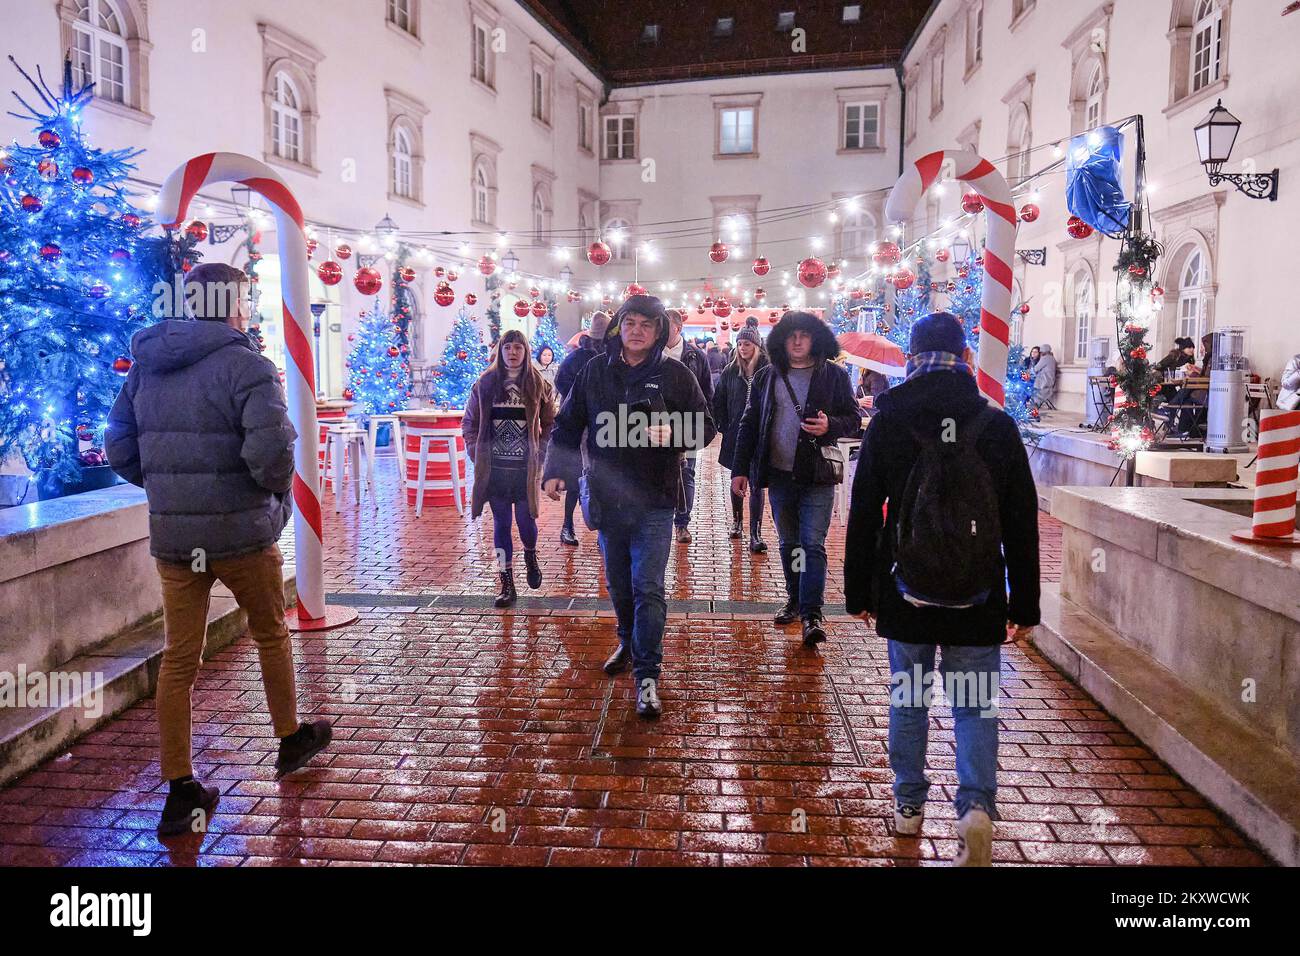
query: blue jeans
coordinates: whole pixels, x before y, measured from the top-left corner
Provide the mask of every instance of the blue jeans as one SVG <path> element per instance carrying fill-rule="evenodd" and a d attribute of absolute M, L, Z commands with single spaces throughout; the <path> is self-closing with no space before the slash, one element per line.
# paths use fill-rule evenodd
<path fill-rule="evenodd" d="M 958 817 L 974 806 L 983 808 L 993 819 L 997 819 L 995 802 L 998 740 L 997 693 L 1001 646 L 969 646 L 943 645 L 939 676 L 953 712 L 958 783 L 955 802 Z M 935 673 L 936 645 L 887 641 L 891 672 L 891 690 L 888 741 L 890 766 L 895 776 L 894 795 L 898 803 L 921 807 L 925 803 L 930 784 L 924 773 L 927 746 L 929 697 L 925 692 L 936 685 L 920 686 L 922 676 Z"/>
<path fill-rule="evenodd" d="M 672 542 L 673 511 L 670 507 L 639 512 L 633 521 L 616 518 L 603 520 L 598 539 L 604 561 L 606 584 L 617 616 L 617 632 L 620 642 L 630 649 L 635 679 L 659 678 L 666 616 L 665 573 Z"/>
<path fill-rule="evenodd" d="M 683 455 L 681 468 L 686 506 L 684 511 L 677 512 L 674 517 L 674 522 L 677 527 L 683 528 L 688 526 L 695 501 L 695 480 L 696 458 Z"/>
<path fill-rule="evenodd" d="M 768 497 L 779 540 L 779 547 L 788 598 L 798 601 L 801 616 L 822 613 L 827 565 L 825 544 L 834 503 L 834 486 L 805 484 L 794 481 L 791 473 L 771 470 L 768 479 Z"/>

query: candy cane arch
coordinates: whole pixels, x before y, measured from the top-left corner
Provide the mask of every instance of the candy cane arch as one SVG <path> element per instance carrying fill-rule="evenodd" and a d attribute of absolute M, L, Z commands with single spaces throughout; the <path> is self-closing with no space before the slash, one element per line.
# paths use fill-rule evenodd
<path fill-rule="evenodd" d="M 1235 533 L 1231 536 L 1237 540 L 1269 545 L 1295 547 L 1300 545 L 1300 536 L 1296 532 L 1297 491 L 1300 472 L 1300 410 L 1265 409 L 1260 411 L 1258 455 L 1256 468 L 1252 528 L 1249 533 Z"/>
<path fill-rule="evenodd" d="M 355 621 L 357 613 L 345 608 L 327 608 L 324 595 L 323 543 L 318 455 L 319 434 L 316 413 L 307 255 L 303 215 L 299 204 L 279 175 L 263 162 L 241 154 L 223 152 L 199 155 L 180 166 L 166 178 L 159 193 L 158 220 L 167 228 L 177 228 L 186 215 L 191 200 L 202 188 L 224 182 L 238 182 L 263 196 L 273 209 L 277 226 L 286 349 L 288 364 L 286 378 L 289 418 L 299 436 L 295 444 L 293 485 L 296 585 L 298 596 L 298 620 L 290 625 L 297 630 L 318 630 Z"/>
<path fill-rule="evenodd" d="M 1012 269 L 1018 220 L 1007 181 L 990 162 L 971 151 L 949 149 L 934 152 L 920 158 L 899 177 L 886 203 L 886 216 L 891 222 L 902 223 L 910 220 L 923 195 L 937 179 L 946 162 L 951 163 L 956 179 L 969 183 L 985 205 L 987 230 L 984 258 L 985 279 L 982 291 L 977 381 L 980 390 L 990 402 L 1002 407 L 1005 403 L 1004 379 L 1006 375 L 1010 325 Z"/>

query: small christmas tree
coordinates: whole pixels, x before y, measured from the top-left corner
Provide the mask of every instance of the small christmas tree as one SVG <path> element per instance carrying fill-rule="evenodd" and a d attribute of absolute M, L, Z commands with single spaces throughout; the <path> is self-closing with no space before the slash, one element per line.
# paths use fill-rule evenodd
<path fill-rule="evenodd" d="M 534 358 L 538 357 L 543 349 L 548 346 L 552 349 L 554 360 L 558 362 L 563 360 L 566 352 L 564 344 L 559 337 L 554 310 L 554 299 L 547 299 L 548 312 L 539 320 L 532 338 L 533 354 Z"/>
<path fill-rule="evenodd" d="M 1151 444 L 1153 437 L 1151 410 L 1152 397 L 1159 392 L 1161 381 L 1150 360 L 1146 338 L 1157 295 L 1151 286 L 1155 263 L 1164 248 L 1150 236 L 1135 232 L 1124 235 L 1124 243 L 1114 268 L 1117 273 L 1116 319 L 1121 367 L 1111 383 L 1115 388 L 1114 413 L 1110 421 L 1109 445 L 1127 461 Z"/>
<path fill-rule="evenodd" d="M 472 386 L 488 365 L 486 350 L 480 330 L 475 319 L 462 307 L 450 331 L 444 348 L 442 361 L 435 372 L 436 376 L 433 391 L 433 398 L 436 403 L 463 409 Z"/>
<path fill-rule="evenodd" d="M 65 60 L 61 92 L 50 90 L 38 68 L 36 80 L 15 64 L 40 101 L 36 108 L 14 92 L 26 112 L 9 114 L 35 123 L 37 144 L 0 150 L 0 463 L 16 450 L 49 494 L 59 485 L 76 487 L 84 468 L 103 465 L 102 441 L 108 413 L 131 366 L 129 347 L 132 336 L 156 319 L 180 315 L 179 273 L 196 259 L 195 238 L 146 238 L 147 216 L 132 204 L 126 186 L 137 150 L 98 150 L 88 145 L 81 127 L 82 110 L 92 95 L 92 84 L 74 87 L 70 62 Z"/>
<path fill-rule="evenodd" d="M 361 324 L 355 336 L 353 349 L 346 363 L 349 373 L 349 385 L 343 394 L 343 398 L 357 403 L 365 415 L 386 414 L 407 408 L 409 394 L 408 381 L 409 365 L 399 345 L 396 326 L 382 310 L 377 301 L 369 311 L 361 313 Z"/>
<path fill-rule="evenodd" d="M 410 352 L 410 329 L 413 313 L 413 304 L 410 284 L 407 277 L 415 278 L 410 271 L 405 272 L 410 253 L 409 247 L 404 244 L 399 244 L 393 266 L 394 279 L 390 299 L 390 314 L 395 333 L 395 343 L 404 359 Z M 409 392 L 412 384 L 409 362 L 406 362 L 405 385 Z"/>

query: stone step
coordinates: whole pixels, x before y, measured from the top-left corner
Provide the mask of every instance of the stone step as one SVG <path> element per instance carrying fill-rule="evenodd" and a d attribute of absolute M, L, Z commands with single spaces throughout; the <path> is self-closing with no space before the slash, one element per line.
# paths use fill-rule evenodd
<path fill-rule="evenodd" d="M 58 674 L 92 674 L 100 698 L 93 713 L 89 713 L 92 698 L 83 687 L 80 697 L 47 707 L 0 707 L 0 787 L 69 747 L 72 743 L 142 699 L 154 694 L 164 641 L 162 617 L 157 617 L 123 632 L 58 666 Z M 205 661 L 245 632 L 247 621 L 228 590 L 216 584 L 210 600 L 204 657 Z M 295 601 L 294 573 L 290 562 L 284 569 L 285 602 Z"/>
<path fill-rule="evenodd" d="M 1043 584 L 1042 625 L 1035 630 L 1034 642 L 1042 653 L 1265 851 L 1282 865 L 1300 867 L 1300 767 L 1293 756 L 1209 698 L 1191 688 L 1160 663 L 1128 643 L 1087 612 L 1060 595 L 1058 584 Z"/>

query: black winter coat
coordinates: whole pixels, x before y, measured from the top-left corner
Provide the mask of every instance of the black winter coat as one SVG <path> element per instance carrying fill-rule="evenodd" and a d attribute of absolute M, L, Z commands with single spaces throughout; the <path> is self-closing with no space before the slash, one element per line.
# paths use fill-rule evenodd
<path fill-rule="evenodd" d="M 598 354 L 594 349 L 584 347 L 576 350 L 564 358 L 556 374 L 555 389 L 561 399 L 566 397 L 578 375 L 588 362 Z"/>
<path fill-rule="evenodd" d="M 688 368 L 695 376 L 707 403 L 711 402 L 713 395 L 712 373 L 709 360 L 704 351 L 693 345 L 689 342 L 685 342 L 680 362 Z"/>
<path fill-rule="evenodd" d="M 786 389 L 776 364 L 769 364 L 755 374 L 748 403 L 737 432 L 732 467 L 733 475 L 747 475 L 755 487 L 767 487 L 770 438 L 775 409 L 776 389 Z M 815 439 L 816 445 L 831 445 L 841 438 L 856 436 L 861 429 L 861 410 L 856 402 L 848 373 L 845 369 L 825 359 L 818 359 L 815 364 L 804 408 L 804 417 L 815 417 L 819 411 L 828 415 L 829 427 L 825 434 Z M 806 433 L 801 433 L 795 458 L 794 481 L 810 484 L 816 452 Z"/>
<path fill-rule="evenodd" d="M 742 375 L 739 362 L 733 361 L 724 368 L 712 400 L 712 411 L 714 420 L 722 435 L 719 457 L 719 464 L 730 471 L 733 467 L 736 442 L 748 399 L 753 379 L 747 381 Z M 770 363 L 765 353 L 760 352 L 756 359 L 755 375 Z"/>
<path fill-rule="evenodd" d="M 677 508 L 682 497 L 681 466 L 682 451 L 706 448 L 717 434 L 709 408 L 696 378 L 685 365 L 661 354 L 667 326 L 650 360 L 656 365 L 641 384 L 629 384 L 628 366 L 620 358 L 618 346 L 606 339 L 607 351 L 586 362 L 565 399 L 554 422 L 542 481 L 560 477 L 568 488 L 576 488 L 582 464 L 580 444 L 584 430 L 593 493 L 606 515 L 633 516 L 650 508 Z M 648 399 L 654 411 L 674 412 L 691 421 L 691 429 L 676 428 L 672 447 L 632 447 L 618 434 L 619 406 L 629 406 Z"/>
<path fill-rule="evenodd" d="M 866 432 L 853 484 L 845 547 L 844 578 L 847 611 L 854 615 L 866 610 L 876 615 L 876 630 L 882 637 L 907 643 L 987 646 L 1004 642 L 1008 620 L 1024 626 L 1040 623 L 1038 503 L 1035 485 L 1018 427 L 1009 415 L 999 414 L 981 433 L 975 449 L 987 465 L 998 497 L 1005 567 L 1000 563 L 986 604 L 964 609 L 917 607 L 904 600 L 896 588 L 892 573 L 897 516 L 891 507 L 887 519 L 881 520 L 885 503 L 900 500 L 921 446 L 913 432 L 938 435 L 946 418 L 955 419 L 958 429 L 986 404 L 971 375 L 947 370 L 925 373 L 892 389 L 878 399 L 878 410 Z"/>

